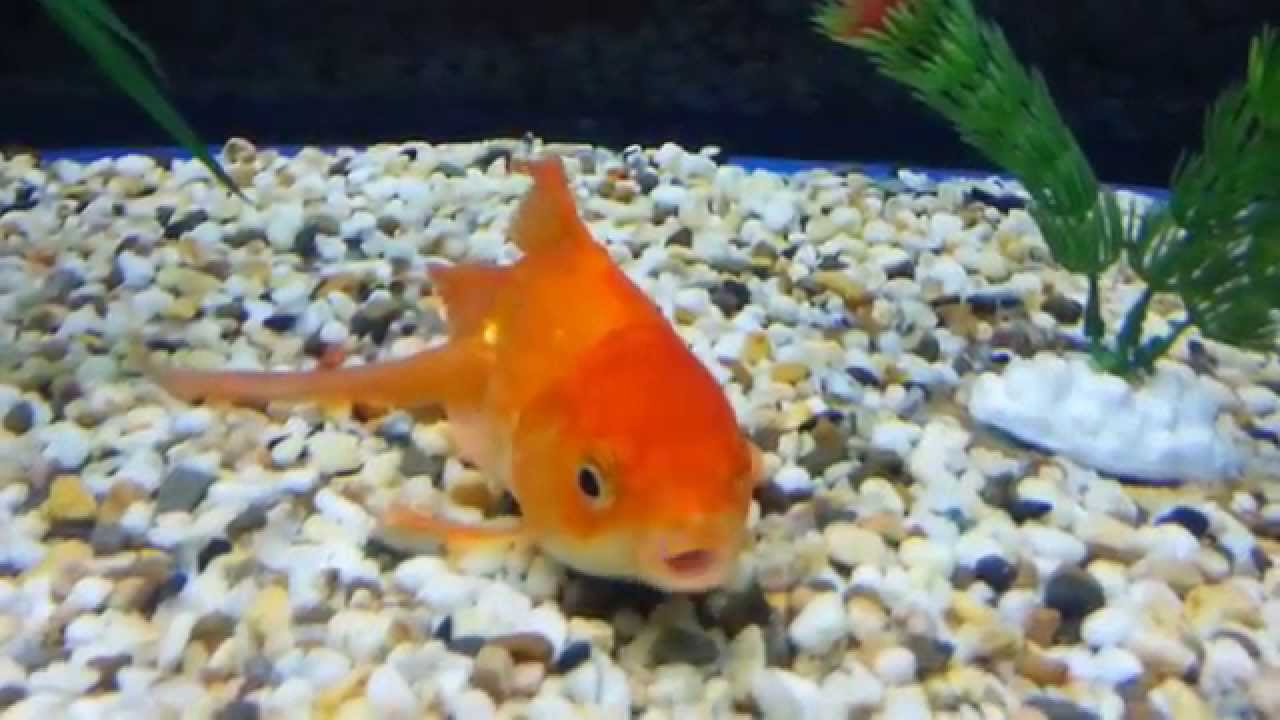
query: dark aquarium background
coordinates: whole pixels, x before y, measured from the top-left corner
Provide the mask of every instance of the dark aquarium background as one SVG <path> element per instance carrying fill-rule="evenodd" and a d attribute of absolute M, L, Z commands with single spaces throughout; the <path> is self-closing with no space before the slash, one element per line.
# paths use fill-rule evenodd
<path fill-rule="evenodd" d="M 114 7 L 159 53 L 178 105 L 210 143 L 240 134 L 258 143 L 360 144 L 373 141 L 418 138 L 436 142 L 517 136 L 529 130 L 551 140 L 580 141 L 615 146 L 673 140 L 689 146 L 717 144 L 727 153 L 952 167 L 987 166 L 901 88 L 880 78 L 860 54 L 819 37 L 810 27 L 811 0 L 640 0 L 625 3 L 573 0 L 516 3 L 503 0 L 296 0 L 230 1 L 116 0 Z M 1059 105 L 1103 180 L 1163 185 L 1181 149 L 1197 146 L 1204 109 L 1226 84 L 1242 77 L 1249 40 L 1265 22 L 1280 25 L 1278 0 L 977 0 L 981 12 L 1000 23 L 1022 60 L 1043 70 Z M 0 12 L 0 146 L 70 147 L 170 144 L 168 138 L 114 89 L 32 0 L 16 0 Z"/>

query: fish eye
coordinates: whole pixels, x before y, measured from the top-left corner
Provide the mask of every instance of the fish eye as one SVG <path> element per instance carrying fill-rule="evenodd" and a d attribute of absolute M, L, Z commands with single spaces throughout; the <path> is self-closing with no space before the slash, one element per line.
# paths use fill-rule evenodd
<path fill-rule="evenodd" d="M 598 470 L 590 464 L 585 464 L 579 467 L 577 477 L 578 486 L 582 493 L 592 500 L 599 500 L 602 494 L 602 484 L 600 479 Z"/>

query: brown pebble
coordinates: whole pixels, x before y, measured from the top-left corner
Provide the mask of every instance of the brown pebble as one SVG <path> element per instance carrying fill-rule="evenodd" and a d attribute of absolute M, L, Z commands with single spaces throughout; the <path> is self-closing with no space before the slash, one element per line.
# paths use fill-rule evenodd
<path fill-rule="evenodd" d="M 541 635 L 534 633 L 513 633 L 488 640 L 488 645 L 502 649 L 506 652 L 517 662 L 531 661 L 545 663 L 550 661 L 553 650 L 551 643 Z"/>
<path fill-rule="evenodd" d="M 1026 633 L 1028 639 L 1042 647 L 1050 647 L 1061 625 L 1061 616 L 1057 609 L 1042 607 L 1032 610 L 1026 622 Z"/>
<path fill-rule="evenodd" d="M 1033 648 L 1028 648 L 1019 655 L 1015 665 L 1016 671 L 1022 676 L 1040 685 L 1061 685 L 1066 682 L 1068 673 L 1066 664 L 1042 653 Z"/>

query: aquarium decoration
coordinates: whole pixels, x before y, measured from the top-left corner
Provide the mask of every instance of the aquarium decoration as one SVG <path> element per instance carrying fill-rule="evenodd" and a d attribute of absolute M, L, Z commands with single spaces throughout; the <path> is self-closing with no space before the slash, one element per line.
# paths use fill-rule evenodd
<path fill-rule="evenodd" d="M 140 107 L 159 126 L 194 157 L 207 167 L 228 189 L 244 198 L 233 178 L 212 158 L 207 148 L 190 125 L 165 96 L 158 81 L 165 77 L 157 56 L 137 34 L 130 30 L 105 0 L 38 0 L 54 22 L 88 53 L 100 70 Z"/>
<path fill-rule="evenodd" d="M 1202 152 L 1183 157 L 1172 176 L 1170 200 L 1141 216 L 1123 209 L 1114 190 L 1103 188 L 1055 104 L 1040 72 L 1023 67 L 996 24 L 980 19 L 970 0 L 901 0 L 894 2 L 847 0 L 820 4 L 814 19 L 819 30 L 831 39 L 865 51 L 883 74 L 910 88 L 917 99 L 949 121 L 967 143 L 1017 178 L 1031 196 L 1029 209 L 1056 261 L 1069 271 L 1086 276 L 1090 286 L 1082 324 L 1094 368 L 1128 378 L 1145 377 L 1193 324 L 1205 338 L 1261 352 L 1275 349 L 1280 288 L 1280 49 L 1270 28 L 1261 33 L 1252 43 L 1246 83 L 1226 90 L 1206 115 Z M 1100 275 L 1123 258 L 1146 286 L 1109 341 L 1101 310 Z M 1143 325 L 1154 296 L 1166 293 L 1180 298 L 1186 315 L 1163 332 L 1144 338 Z"/>

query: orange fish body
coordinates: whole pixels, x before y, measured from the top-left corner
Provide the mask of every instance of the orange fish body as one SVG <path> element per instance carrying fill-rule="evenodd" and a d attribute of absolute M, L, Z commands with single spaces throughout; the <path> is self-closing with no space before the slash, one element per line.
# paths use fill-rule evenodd
<path fill-rule="evenodd" d="M 472 264 L 432 267 L 432 279 L 446 306 L 450 341 L 409 357 L 370 365 L 288 373 L 153 370 L 154 378 L 176 396 L 241 401 L 290 400 L 340 400 L 401 407 L 444 404 L 458 453 L 514 495 L 522 510 L 519 525 L 509 529 L 464 525 L 397 504 L 382 517 L 387 530 L 403 536 L 426 535 L 447 542 L 528 539 L 565 564 L 591 574 L 637 580 L 671 591 L 698 591 L 721 585 L 731 575 L 744 542 L 752 487 L 761 477 L 759 453 L 743 436 L 722 389 L 646 295 L 627 278 L 580 220 L 560 160 L 551 157 L 527 163 L 535 184 L 513 219 L 511 233 L 524 255 L 510 267 Z"/>

